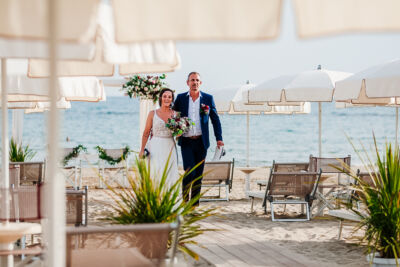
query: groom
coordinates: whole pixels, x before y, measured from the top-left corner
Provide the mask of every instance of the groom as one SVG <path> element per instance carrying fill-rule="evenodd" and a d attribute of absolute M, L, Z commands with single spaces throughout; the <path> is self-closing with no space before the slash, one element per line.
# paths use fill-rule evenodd
<path fill-rule="evenodd" d="M 188 76 L 187 83 L 189 91 L 178 95 L 174 104 L 174 110 L 180 112 L 182 117 L 187 117 L 192 120 L 195 124 L 189 131 L 179 138 L 178 144 L 181 146 L 181 150 L 184 168 L 186 171 L 191 169 L 206 158 L 207 150 L 210 146 L 209 139 L 209 119 L 211 119 L 218 147 L 224 146 L 222 139 L 222 130 L 220 121 L 216 109 L 214 101 L 212 96 L 200 91 L 200 87 L 202 83 L 200 74 L 196 72 L 191 72 Z M 199 166 L 193 172 L 186 176 L 183 181 L 183 191 L 185 201 L 189 201 L 189 190 L 192 183 L 191 198 L 200 195 L 202 179 L 195 179 L 203 175 L 204 163 Z M 199 201 L 196 201 L 195 206 L 199 206 Z"/>

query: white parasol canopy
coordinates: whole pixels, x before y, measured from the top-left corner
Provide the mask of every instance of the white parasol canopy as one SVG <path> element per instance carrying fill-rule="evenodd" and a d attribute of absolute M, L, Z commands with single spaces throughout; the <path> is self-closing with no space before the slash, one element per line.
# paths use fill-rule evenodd
<path fill-rule="evenodd" d="M 343 33 L 356 32 L 365 32 L 400 31 L 400 18 L 397 13 L 400 9 L 400 2 L 396 0 L 317 0 L 294 0 L 294 7 L 296 14 L 298 37 L 305 38 Z"/>
<path fill-rule="evenodd" d="M 397 146 L 398 140 L 398 109 L 400 93 L 400 60 L 396 59 L 385 63 L 370 67 L 351 76 L 346 79 L 336 82 L 334 97 L 337 102 L 339 107 L 379 106 L 392 106 L 396 107 L 396 128 L 395 141 Z"/>
<path fill-rule="evenodd" d="M 324 70 L 319 66 L 317 70 L 302 72 L 298 74 L 281 76 L 263 83 L 248 91 L 248 93 L 245 97 L 249 103 L 267 103 L 271 105 L 297 105 L 302 101 L 319 102 L 319 156 L 322 156 L 322 109 L 321 102 L 331 102 L 333 99 L 333 92 L 336 81 L 349 77 L 352 73 Z"/>
<path fill-rule="evenodd" d="M 224 114 L 225 113 L 232 115 L 236 115 L 245 114 L 246 116 L 246 163 L 247 167 L 250 166 L 249 154 L 250 148 L 250 129 L 249 125 L 250 119 L 250 115 L 271 114 L 279 114 L 310 113 L 310 103 L 302 103 L 296 106 L 270 106 L 265 103 L 251 104 L 247 104 L 244 100 L 243 96 L 246 96 L 248 91 L 257 85 L 248 83 L 244 85 L 230 86 L 212 92 L 218 113 Z"/>

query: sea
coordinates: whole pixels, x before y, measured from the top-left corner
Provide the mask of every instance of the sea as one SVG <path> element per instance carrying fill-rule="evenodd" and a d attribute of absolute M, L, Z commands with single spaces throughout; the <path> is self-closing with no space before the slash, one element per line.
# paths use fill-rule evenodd
<path fill-rule="evenodd" d="M 127 145 L 134 151 L 139 151 L 139 100 L 121 96 L 107 98 L 105 102 L 94 103 L 82 102 L 73 102 L 71 109 L 61 111 L 61 131 L 60 142 L 62 147 L 74 147 L 80 144 L 86 146 L 91 154 L 96 154 L 94 147 L 98 145 L 105 148 L 120 148 Z M 375 134 L 379 150 L 383 149 L 388 142 L 395 143 L 396 109 L 391 107 L 362 107 L 342 109 L 335 108 L 335 103 L 322 103 L 322 157 L 342 157 L 352 155 L 352 164 L 360 165 L 361 161 L 358 154 L 368 153 L 374 155 L 373 146 Z M 293 115 L 249 115 L 249 166 L 270 166 L 273 160 L 280 162 L 308 161 L 309 155 L 318 155 L 318 103 L 312 103 L 311 114 Z M 222 114 L 220 118 L 222 125 L 226 154 L 222 159 L 235 160 L 235 166 L 246 166 L 246 115 L 234 115 Z M 43 160 L 45 155 L 47 127 L 46 127 L 47 113 L 24 114 L 23 144 L 38 152 L 33 160 Z M 211 124 L 210 127 L 210 137 L 211 145 L 208 151 L 207 157 L 208 161 L 213 157 L 216 145 Z M 11 111 L 9 117 L 11 121 Z"/>

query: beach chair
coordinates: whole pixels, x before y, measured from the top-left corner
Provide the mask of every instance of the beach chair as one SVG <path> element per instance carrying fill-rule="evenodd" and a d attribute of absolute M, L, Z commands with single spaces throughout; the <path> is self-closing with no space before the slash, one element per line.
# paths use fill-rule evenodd
<path fill-rule="evenodd" d="M 24 222 L 35 223 L 34 231 L 24 231 L 24 234 L 18 242 L 18 248 L 11 251 L 0 251 L 0 256 L 4 256 L 13 255 L 11 256 L 22 255 L 22 262 L 27 262 L 34 256 L 41 255 L 42 249 L 37 242 L 35 245 L 33 234 L 41 234 L 41 228 L 39 224 L 37 224 L 43 217 L 43 213 L 41 209 L 40 200 L 43 188 L 41 184 L 33 185 L 25 185 L 15 186 L 13 183 L 10 188 L 0 188 L 0 221 L 7 221 L 15 223 L 20 223 Z M 9 215 L 5 213 L 6 209 L 4 207 L 7 198 L 8 199 Z M 27 239 L 31 245 L 27 248 L 26 248 Z M 26 234 L 31 236 L 30 241 L 26 238 Z"/>
<path fill-rule="evenodd" d="M 231 161 L 219 161 L 205 162 L 203 175 L 202 182 L 202 187 L 218 187 L 219 191 L 217 198 L 201 198 L 200 201 L 212 201 L 217 200 L 215 201 L 222 200 L 229 201 L 229 194 L 232 187 L 233 176 L 234 166 L 234 159 Z M 221 198 L 221 187 L 225 187 L 226 194 L 225 198 Z"/>
<path fill-rule="evenodd" d="M 87 226 L 88 222 L 88 186 L 85 186 L 83 190 L 75 189 L 66 189 L 66 220 L 67 224 L 72 224 L 76 226 Z"/>
<path fill-rule="evenodd" d="M 114 165 L 109 164 L 107 161 L 100 159 L 98 165 L 100 175 L 99 180 L 99 188 L 106 188 L 105 181 L 109 184 L 114 181 L 118 186 L 127 187 L 129 186 L 127 175 L 129 163 L 129 155 L 127 158 L 118 163 Z M 117 159 L 123 155 L 123 149 L 105 149 L 106 154 L 113 158 Z"/>
<path fill-rule="evenodd" d="M 64 176 L 65 176 L 67 183 L 68 183 L 75 189 L 82 188 L 82 159 L 78 157 L 72 158 L 67 162 L 67 164 L 62 166 Z M 63 159 L 73 151 L 73 148 L 63 148 L 63 153 L 62 159 Z"/>
<path fill-rule="evenodd" d="M 291 172 L 308 171 L 309 166 L 309 162 L 283 162 L 277 163 L 274 159 L 271 169 L 275 172 Z M 268 182 L 269 178 L 268 180 L 262 180 L 256 181 L 256 182 L 260 189 L 261 191 L 262 186 L 266 186 Z"/>
<path fill-rule="evenodd" d="M 94 266 L 98 267 L 107 266 L 172 266 L 175 261 L 180 225 L 179 221 L 172 223 L 156 223 L 125 225 L 98 226 L 76 227 L 67 227 L 66 232 L 66 267 L 83 266 Z M 167 246 L 170 233 L 173 232 L 173 237 L 169 251 Z"/>
<path fill-rule="evenodd" d="M 18 165 L 19 167 L 19 171 L 20 175 L 19 180 L 19 184 L 17 185 L 31 185 L 40 184 L 44 179 L 44 173 L 45 163 L 40 161 L 38 162 L 9 162 L 10 166 L 14 166 Z"/>
<path fill-rule="evenodd" d="M 336 209 L 334 210 L 329 210 L 329 215 L 335 217 L 339 219 L 339 226 L 338 239 L 340 239 L 344 222 L 344 220 L 359 222 L 361 218 L 358 214 L 351 210 L 347 209 Z M 356 186 L 359 182 L 359 180 L 367 185 L 374 187 L 376 187 L 376 186 L 372 177 L 371 178 L 371 173 L 367 172 L 361 172 L 358 168 L 357 173 L 358 180 L 355 181 Z M 360 208 L 359 195 L 358 191 L 352 189 L 350 197 L 346 206 L 351 207 L 353 207 L 353 201 L 356 201 L 356 209 L 360 212 L 362 212 L 362 209 Z M 375 175 L 377 174 L 372 174 Z"/>
<path fill-rule="evenodd" d="M 360 222 L 361 218 L 358 214 L 353 211 L 349 209 L 333 209 L 328 211 L 328 214 L 339 219 L 339 223 L 338 240 L 342 239 L 341 238 L 342 231 L 344 222 L 344 220 L 356 222 Z M 364 183 L 370 186 L 374 187 L 376 186 L 372 177 L 371 178 L 371 173 L 367 172 L 361 172 L 358 168 L 357 173 L 357 177 Z M 348 201 L 347 206 L 349 206 L 353 207 L 353 202 L 355 199 L 356 203 L 356 207 L 359 212 L 362 212 L 358 199 L 359 199 L 359 195 L 357 191 L 355 190 L 351 190 L 351 195 Z M 359 182 L 360 181 L 356 180 L 355 184 L 358 184 Z"/>
<path fill-rule="evenodd" d="M 272 172 L 271 178 L 266 193 L 266 198 L 270 203 L 272 221 L 303 221 L 310 220 L 310 209 L 312 205 L 321 175 L 321 171 L 317 172 Z M 306 219 L 289 218 L 285 219 L 276 219 L 274 213 L 274 206 L 278 204 L 296 204 L 304 206 L 306 209 Z"/>
<path fill-rule="evenodd" d="M 9 183 L 10 185 L 19 186 L 20 184 L 20 166 L 15 164 L 9 164 Z"/>
<path fill-rule="evenodd" d="M 28 185 L 16 186 L 12 185 L 10 188 L 0 188 L 0 201 L 1 205 L 4 205 L 6 197 L 9 201 L 10 212 L 8 220 L 14 222 L 26 222 L 39 221 L 42 217 L 42 212 L 40 204 L 40 199 L 42 188 L 41 184 L 37 185 Z M 0 214 L 0 221 L 4 221 L 7 220 L 6 215 L 4 212 L 5 209 L 2 208 Z"/>
<path fill-rule="evenodd" d="M 273 172 L 304 172 L 308 170 L 309 163 L 307 162 L 286 162 L 288 163 L 282 162 L 278 163 L 274 160 L 271 167 L 269 175 L 268 180 L 263 180 L 257 181 L 257 183 L 261 189 L 262 186 L 269 186 L 268 181 L 271 181 L 271 177 Z M 251 212 L 253 212 L 253 210 L 254 202 L 256 198 L 261 199 L 263 199 L 263 204 L 261 205 L 265 208 L 264 209 L 266 213 L 266 192 L 268 191 L 268 187 L 267 190 L 262 192 L 258 191 L 258 192 L 254 191 L 248 192 L 248 196 L 251 200 Z"/>
<path fill-rule="evenodd" d="M 317 209 L 313 216 L 317 216 L 322 215 L 325 208 L 332 209 L 337 209 L 339 204 L 338 199 L 347 197 L 346 195 L 348 191 L 347 186 L 355 181 L 350 181 L 349 171 L 351 164 L 351 157 L 349 154 L 347 157 L 337 158 L 332 157 L 328 158 L 316 157 L 310 155 L 309 162 L 309 171 L 315 171 L 321 169 L 322 171 L 322 178 L 318 190 L 316 194 L 318 201 L 312 208 L 312 210 Z M 326 175 L 337 175 L 337 183 L 328 185 L 323 183 L 327 177 Z M 347 176 L 347 181 L 344 185 L 341 181 L 341 175 L 344 174 Z M 328 191 L 324 193 L 323 190 L 328 188 Z"/>

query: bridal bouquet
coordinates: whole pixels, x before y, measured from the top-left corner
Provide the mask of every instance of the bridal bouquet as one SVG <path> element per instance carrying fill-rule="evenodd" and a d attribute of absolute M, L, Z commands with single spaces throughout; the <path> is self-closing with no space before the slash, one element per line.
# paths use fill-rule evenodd
<path fill-rule="evenodd" d="M 173 137 L 180 136 L 189 131 L 190 129 L 194 124 L 188 117 L 180 117 L 180 115 L 176 115 L 171 118 L 169 118 L 166 124 L 166 127 L 171 130 Z"/>
<path fill-rule="evenodd" d="M 161 90 L 168 86 L 164 80 L 166 76 L 164 73 L 160 76 L 151 76 L 137 75 L 131 76 L 129 80 L 122 86 L 122 91 L 124 91 L 130 98 L 135 97 L 141 97 L 149 99 L 152 99 L 155 104 L 158 100 L 158 96 Z"/>

